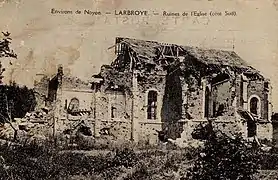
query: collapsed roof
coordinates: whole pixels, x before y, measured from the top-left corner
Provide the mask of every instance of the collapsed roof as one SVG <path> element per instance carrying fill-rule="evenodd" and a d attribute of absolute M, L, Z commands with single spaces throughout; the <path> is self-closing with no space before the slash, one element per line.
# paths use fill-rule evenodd
<path fill-rule="evenodd" d="M 189 68 L 199 68 L 199 71 L 208 71 L 204 74 L 221 71 L 224 68 L 229 68 L 234 71 L 240 74 L 243 73 L 250 76 L 255 76 L 258 78 L 263 78 L 259 71 L 258 71 L 249 65 L 233 51 L 229 51 L 213 49 L 207 49 L 196 47 L 178 45 L 161 43 L 153 41 L 148 41 L 128 38 L 124 38 L 118 37 L 116 40 L 116 54 L 118 50 L 117 44 L 123 44 L 128 46 L 122 49 L 129 51 L 129 56 L 134 56 L 133 58 L 134 64 L 138 63 L 146 65 L 146 64 L 161 65 L 161 62 L 166 59 L 171 59 L 171 61 L 166 62 L 167 65 L 172 64 L 175 62 L 179 64 L 182 63 Z M 112 66 L 116 64 L 119 59 L 116 59 L 112 64 Z M 122 61 L 117 63 L 123 63 Z"/>

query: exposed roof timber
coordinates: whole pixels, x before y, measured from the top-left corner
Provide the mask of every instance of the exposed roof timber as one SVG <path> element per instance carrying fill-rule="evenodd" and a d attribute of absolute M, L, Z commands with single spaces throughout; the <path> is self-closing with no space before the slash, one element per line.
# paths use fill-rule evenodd
<path fill-rule="evenodd" d="M 142 55 L 138 55 L 139 58 L 147 59 L 151 59 L 149 57 Z"/>
<path fill-rule="evenodd" d="M 231 79 L 227 79 L 220 81 L 213 84 L 212 85 L 212 86 L 216 86 L 220 84 L 222 84 L 229 81 Z"/>
<path fill-rule="evenodd" d="M 162 48 L 161 54 L 164 59 L 165 55 L 164 57 L 165 46 L 164 45 Z"/>
<path fill-rule="evenodd" d="M 109 47 L 108 46 L 108 50 L 109 50 L 115 47 L 117 45 L 113 45 Z"/>
<path fill-rule="evenodd" d="M 178 46 L 177 47 L 177 56 L 179 56 L 179 51 L 185 51 Z"/>
<path fill-rule="evenodd" d="M 235 70 L 239 73 L 249 73 L 264 78 L 260 73 L 260 72 L 250 66 L 240 57 L 233 51 L 229 51 L 216 49 L 208 49 L 197 47 L 187 46 L 172 44 L 158 43 L 160 42 L 142 40 L 127 38 L 116 38 L 116 43 L 123 43 L 128 45 L 129 49 L 136 53 L 138 59 L 143 63 L 147 63 L 150 61 L 157 61 L 166 58 L 189 57 L 196 62 L 201 63 L 212 68 L 217 68 L 217 66 L 222 67 L 228 66 Z M 189 58 L 184 58 L 179 60 L 184 63 Z"/>
<path fill-rule="evenodd" d="M 174 47 L 176 47 L 181 51 L 186 52 L 197 58 L 207 62 L 210 63 L 216 63 L 218 64 L 224 60 L 225 60 L 228 65 L 229 61 L 234 61 L 234 63 L 240 65 L 247 66 L 245 61 L 242 60 L 237 54 L 232 51 L 228 51 L 212 49 L 204 49 L 196 47 L 187 46 L 175 45 L 170 45 Z M 157 56 L 157 49 L 162 50 L 163 54 L 165 51 L 165 45 L 164 45 L 160 43 L 151 41 L 147 41 L 132 39 L 124 38 L 121 42 L 127 43 L 134 51 L 136 51 L 140 54 L 144 53 L 148 56 L 153 57 Z M 170 47 L 170 46 L 169 44 L 168 47 Z"/>
<path fill-rule="evenodd" d="M 172 54 L 172 56 L 175 56 L 171 46 L 169 46 L 170 50 Z"/>
<path fill-rule="evenodd" d="M 134 58 L 131 54 L 130 51 L 128 51 L 130 60 L 130 70 L 132 70 L 135 62 Z"/>
<path fill-rule="evenodd" d="M 178 57 L 179 55 L 179 50 L 181 51 L 185 51 L 183 50 L 176 45 L 162 45 L 162 49 L 161 51 L 161 47 L 156 48 L 158 49 L 160 53 L 159 55 L 162 55 L 164 57 Z M 167 56 L 166 53 L 167 52 L 165 52 L 168 47 L 169 49 L 169 50 L 171 54 L 171 55 L 168 54 Z M 176 48 L 176 52 L 177 51 L 175 55 L 173 48 Z"/>

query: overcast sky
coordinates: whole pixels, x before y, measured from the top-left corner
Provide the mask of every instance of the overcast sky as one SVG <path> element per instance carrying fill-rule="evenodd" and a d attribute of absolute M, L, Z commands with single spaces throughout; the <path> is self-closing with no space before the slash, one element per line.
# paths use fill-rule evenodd
<path fill-rule="evenodd" d="M 274 0 L 182 0 L 82 0 L 76 1 L 72 0 L 0 0 L 1 12 L 0 30 L 9 31 L 13 39 L 12 46 L 18 54 L 18 61 L 8 68 L 6 80 L 12 79 L 21 84 L 32 86 L 36 73 L 43 73 L 50 74 L 55 73 L 58 64 L 63 64 L 66 74 L 77 76 L 85 80 L 91 77 L 91 75 L 98 72 L 100 65 L 110 63 L 113 59 L 113 51 L 106 50 L 114 44 L 116 36 L 129 37 L 147 40 L 152 40 L 171 43 L 229 50 L 233 50 L 251 65 L 262 72 L 265 76 L 271 80 L 273 87 L 273 100 L 278 100 L 278 63 L 277 59 L 278 41 L 278 2 Z M 201 17 L 197 18 L 191 17 L 162 17 L 163 11 L 178 13 L 196 11 L 204 12 L 215 11 L 223 13 L 227 11 L 236 11 L 237 17 Z M 149 17 L 121 17 L 113 15 L 115 10 L 119 11 L 124 9 L 137 10 L 148 10 Z M 53 7 L 58 10 L 72 10 L 74 14 L 61 15 L 49 13 Z M 98 17 L 83 14 L 84 10 L 99 11 L 104 14 Z M 274 103 L 274 109 L 278 111 L 278 103 Z M 82 11 L 80 15 L 75 14 L 76 9 Z M 153 15 L 153 11 L 160 15 Z M 106 15 L 105 12 L 112 12 Z"/>

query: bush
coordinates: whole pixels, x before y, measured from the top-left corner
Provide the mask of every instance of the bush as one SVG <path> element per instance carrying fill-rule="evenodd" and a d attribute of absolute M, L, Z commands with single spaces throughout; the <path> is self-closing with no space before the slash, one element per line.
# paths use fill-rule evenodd
<path fill-rule="evenodd" d="M 138 155 L 131 149 L 125 148 L 117 149 L 105 154 L 100 153 L 93 156 L 88 156 L 84 154 L 69 151 L 62 152 L 55 148 L 42 144 L 38 144 L 34 142 L 22 145 L 11 145 L 8 144 L 0 145 L 0 172 L 1 176 L 0 179 L 18 179 L 22 180 L 43 179 L 56 179 L 63 178 L 67 179 L 73 176 L 83 176 L 98 177 L 101 179 L 113 179 L 124 170 L 133 167 L 139 160 Z"/>
<path fill-rule="evenodd" d="M 259 155 L 261 169 L 266 170 L 278 170 L 278 154 L 272 153 L 262 153 L 261 155 L 260 153 L 260 157 Z"/>
<path fill-rule="evenodd" d="M 202 150 L 193 166 L 190 170 L 188 174 L 188 179 L 197 180 L 205 180 L 209 179 L 218 180 L 222 179 L 241 180 L 248 180 L 253 178 L 253 176 L 257 171 L 259 167 L 258 149 L 252 146 L 248 146 L 240 134 L 237 135 L 233 138 L 226 135 L 220 132 L 210 131 L 210 134 L 206 140 L 204 149 Z"/>

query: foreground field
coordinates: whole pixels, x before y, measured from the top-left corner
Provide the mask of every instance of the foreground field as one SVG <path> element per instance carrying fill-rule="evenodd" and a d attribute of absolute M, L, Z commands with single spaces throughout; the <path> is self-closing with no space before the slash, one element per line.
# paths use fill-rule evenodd
<path fill-rule="evenodd" d="M 13 145 L 5 143 L 0 146 L 0 160 L 1 164 L 0 172 L 1 176 L 0 179 L 26 180 L 49 179 L 70 179 L 75 180 L 86 179 L 102 179 L 137 180 L 148 179 L 156 180 L 164 179 L 162 180 L 188 179 L 187 174 L 189 169 L 194 163 L 200 150 L 191 148 L 183 149 L 178 149 L 163 147 L 156 147 L 141 149 L 124 146 L 116 148 L 101 150 L 97 149 L 93 150 L 64 150 L 52 147 L 51 144 L 47 144 L 39 145 L 35 143 L 20 145 Z M 254 179 L 270 180 L 277 179 L 278 175 L 277 167 L 274 163 L 271 170 L 261 170 L 255 175 Z M 270 158 L 275 157 L 272 154 Z"/>
<path fill-rule="evenodd" d="M 185 157 L 189 152 L 178 150 L 180 151 L 174 151 L 154 149 L 136 151 L 126 148 L 113 150 L 75 151 L 59 151 L 55 149 L 48 149 L 34 145 L 13 147 L 5 145 L 1 147 L 2 168 L 0 169 L 1 179 L 151 179 L 179 179 L 183 177 L 190 163 L 190 157 Z"/>

